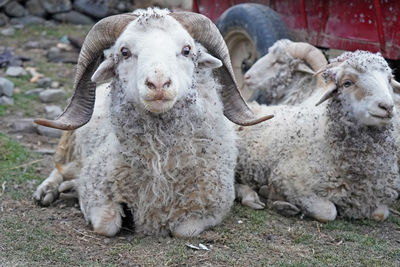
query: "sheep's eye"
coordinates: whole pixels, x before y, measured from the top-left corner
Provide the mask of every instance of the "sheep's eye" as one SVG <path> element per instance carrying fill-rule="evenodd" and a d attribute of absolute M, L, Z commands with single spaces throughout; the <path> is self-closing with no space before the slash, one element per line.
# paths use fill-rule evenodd
<path fill-rule="evenodd" d="M 350 80 L 346 80 L 343 84 L 344 87 L 349 87 L 354 83 Z"/>
<path fill-rule="evenodd" d="M 185 45 L 182 49 L 181 54 L 186 57 L 189 56 L 191 48 L 190 45 Z"/>
<path fill-rule="evenodd" d="M 125 47 L 122 47 L 121 49 L 121 53 L 124 58 L 126 59 L 130 57 L 131 55 L 131 53 L 129 49 Z"/>

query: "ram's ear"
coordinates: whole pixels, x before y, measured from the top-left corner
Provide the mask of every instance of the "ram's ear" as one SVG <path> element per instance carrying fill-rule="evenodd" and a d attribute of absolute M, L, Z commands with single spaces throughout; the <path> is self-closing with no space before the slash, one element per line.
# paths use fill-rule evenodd
<path fill-rule="evenodd" d="M 218 59 L 207 53 L 203 52 L 201 53 L 200 54 L 198 60 L 199 67 L 204 68 L 212 68 L 212 69 L 221 67 L 223 65 L 221 61 L 221 60 Z"/>
<path fill-rule="evenodd" d="M 394 79 L 393 77 L 391 80 L 391 84 L 393 88 L 393 91 L 396 93 L 400 93 L 400 83 L 395 80 Z"/>
<path fill-rule="evenodd" d="M 115 64 L 112 56 L 109 56 L 102 62 L 94 73 L 91 78 L 92 81 L 98 83 L 104 82 L 114 77 L 115 72 L 114 71 Z"/>

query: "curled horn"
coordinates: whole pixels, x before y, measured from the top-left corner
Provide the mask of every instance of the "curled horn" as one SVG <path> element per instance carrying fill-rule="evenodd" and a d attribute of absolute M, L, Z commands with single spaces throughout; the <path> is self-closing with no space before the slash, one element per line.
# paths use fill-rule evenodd
<path fill-rule="evenodd" d="M 292 56 L 296 58 L 298 58 L 305 61 L 306 63 L 310 65 L 312 69 L 316 72 L 326 67 L 327 63 L 327 61 L 325 57 L 320 50 L 313 46 L 307 43 L 301 42 L 292 42 L 286 47 L 286 51 Z"/>
<path fill-rule="evenodd" d="M 337 86 L 335 82 L 332 81 L 326 85 L 324 94 L 322 96 L 319 101 L 315 104 L 317 106 L 324 102 L 325 101 L 332 97 L 337 89 Z"/>
<path fill-rule="evenodd" d="M 400 93 L 400 83 L 395 80 L 394 79 L 393 77 L 391 80 L 391 85 L 393 88 L 394 92 L 399 93 Z"/>
<path fill-rule="evenodd" d="M 217 27 L 206 17 L 199 14 L 188 12 L 178 12 L 169 14 L 184 26 L 183 27 L 190 33 L 193 38 L 204 46 L 208 51 L 211 54 L 222 61 L 223 65 L 221 68 L 217 69 L 222 88 L 221 95 L 224 106 L 224 114 L 228 119 L 237 124 L 244 126 L 253 125 L 274 117 L 273 115 L 269 115 L 258 118 L 252 112 L 243 99 L 239 91 L 234 75 L 229 55 L 228 49 Z"/>
<path fill-rule="evenodd" d="M 138 16 L 131 14 L 123 14 L 108 17 L 101 20 L 93 26 L 86 37 L 79 55 L 73 90 L 74 88 L 74 93 L 69 104 L 61 115 L 54 120 L 36 119 L 35 123 L 45 126 L 65 130 L 74 130 L 86 124 L 90 119 L 93 111 L 95 96 L 96 84 L 91 81 L 91 77 L 98 66 L 104 50 L 112 46 L 116 40 L 130 22 Z"/>

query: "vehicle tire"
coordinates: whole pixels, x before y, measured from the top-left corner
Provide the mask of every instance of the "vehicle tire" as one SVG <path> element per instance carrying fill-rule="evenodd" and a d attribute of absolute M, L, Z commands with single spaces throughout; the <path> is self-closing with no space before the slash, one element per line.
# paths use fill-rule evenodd
<path fill-rule="evenodd" d="M 233 68 L 238 85 L 242 90 L 243 97 L 247 100 L 249 96 L 250 92 L 243 88 L 243 75 L 254 63 L 259 58 L 263 56 L 268 52 L 268 48 L 274 44 L 278 40 L 290 37 L 285 24 L 277 13 L 263 4 L 249 4 L 241 4 L 233 6 L 225 11 L 220 17 L 216 24 L 221 33 L 224 38 L 230 53 Z"/>

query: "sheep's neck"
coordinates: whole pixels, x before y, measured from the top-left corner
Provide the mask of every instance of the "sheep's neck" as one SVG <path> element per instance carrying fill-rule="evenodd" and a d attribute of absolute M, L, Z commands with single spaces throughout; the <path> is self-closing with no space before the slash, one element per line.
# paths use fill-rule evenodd
<path fill-rule="evenodd" d="M 359 126 L 344 109 L 340 100 L 334 98 L 328 103 L 327 110 L 328 123 L 325 132 L 325 138 L 331 151 L 327 151 L 332 153 L 333 160 L 338 168 L 337 172 L 343 178 L 352 180 L 369 179 L 379 176 L 394 174 L 393 168 L 397 161 L 396 153 L 397 149 L 394 138 L 392 134 L 393 124 L 382 127 L 377 127 Z"/>

